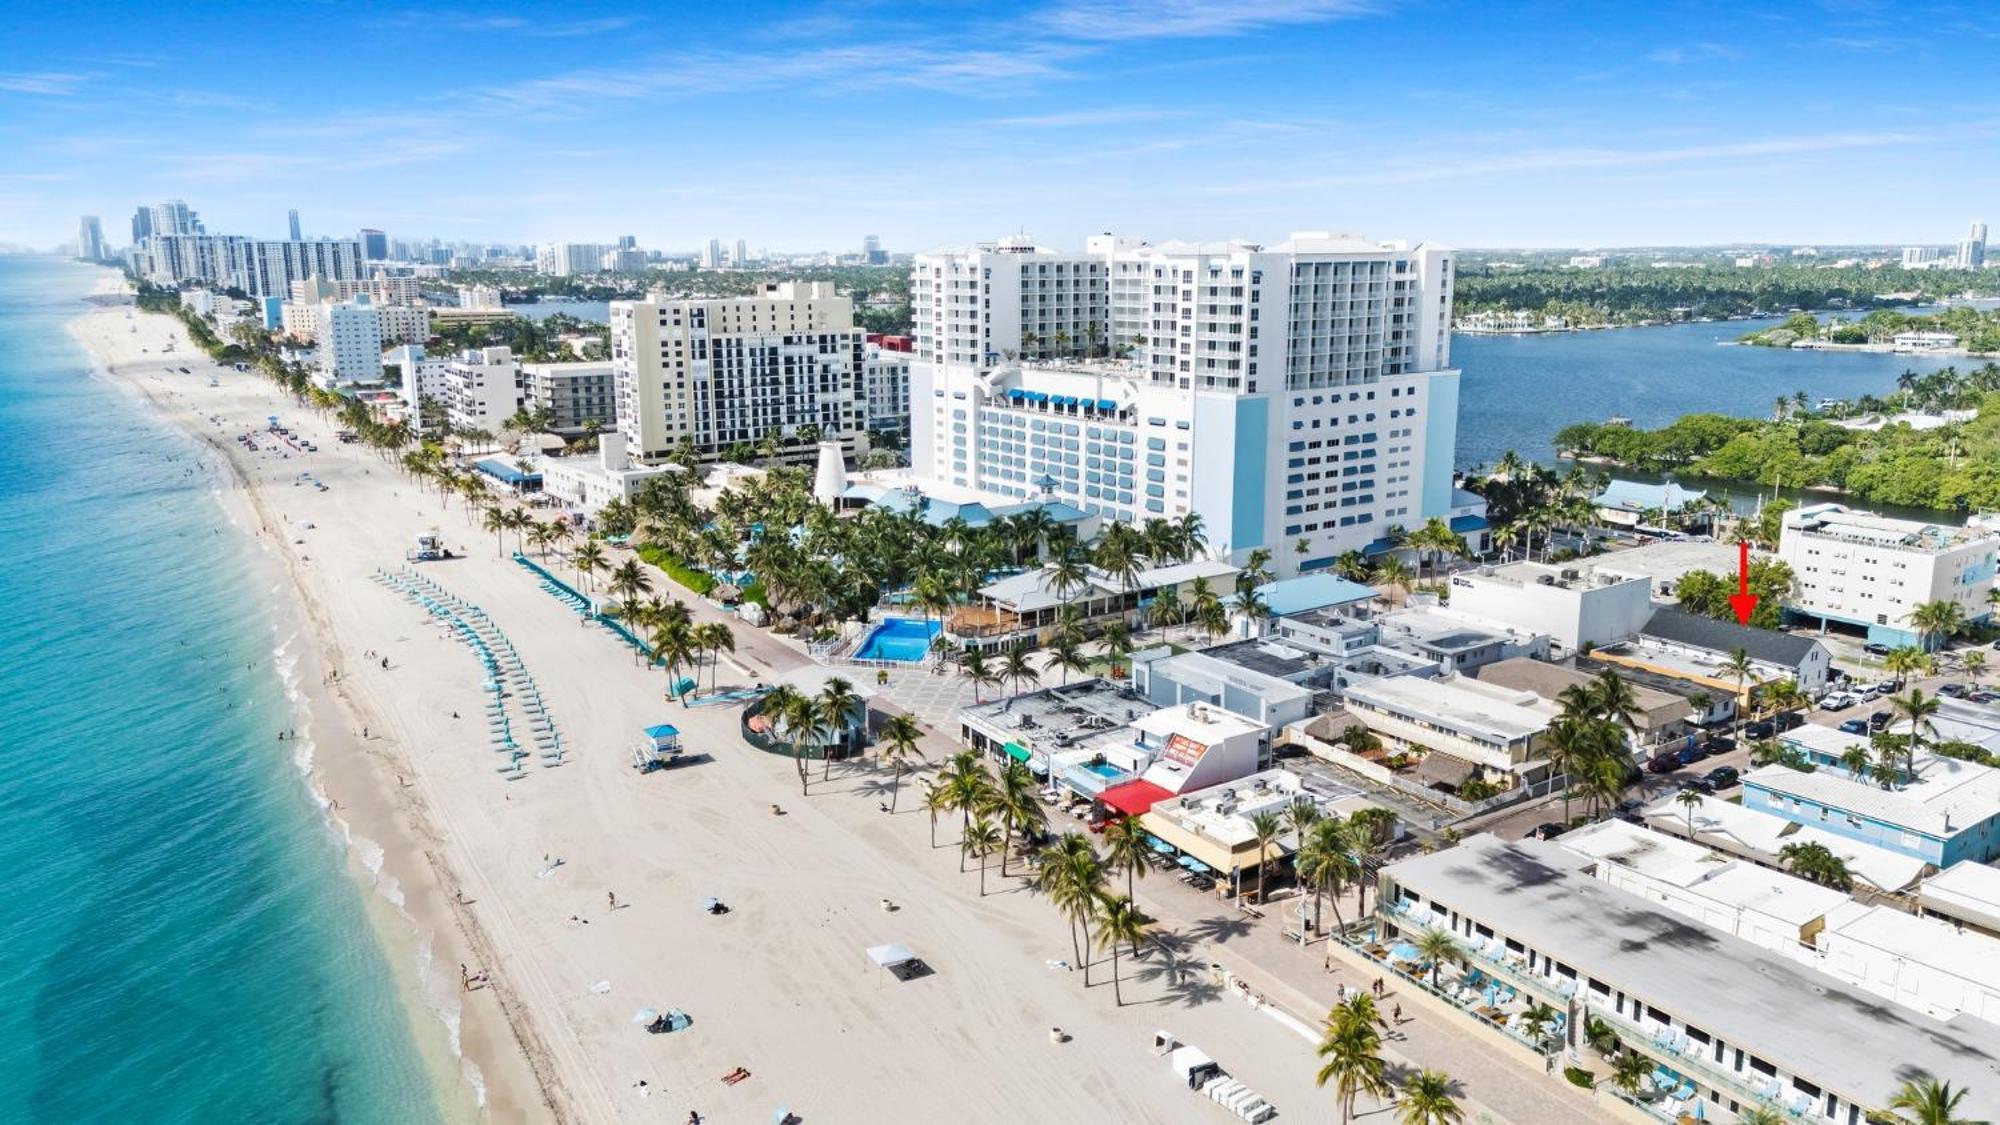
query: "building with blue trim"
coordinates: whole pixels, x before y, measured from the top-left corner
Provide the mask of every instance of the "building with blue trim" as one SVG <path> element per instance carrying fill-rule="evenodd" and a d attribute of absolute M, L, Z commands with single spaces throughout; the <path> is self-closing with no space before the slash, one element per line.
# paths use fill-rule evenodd
<path fill-rule="evenodd" d="M 1483 506 L 1453 488 L 1459 373 L 1450 367 L 1449 328 L 1455 257 L 1447 249 L 1310 232 L 1271 247 L 1242 242 L 1153 244 L 1113 235 L 1093 237 L 1083 254 L 1058 252 L 1019 237 L 919 256 L 913 266 L 912 461 L 918 478 L 1019 500 L 1057 499 L 1101 518 L 1131 523 L 1199 516 L 1207 543 L 1237 562 L 1263 546 L 1281 576 L 1327 567 L 1346 550 L 1394 549 L 1391 531 L 1443 518 L 1469 537 L 1483 535 Z"/>
<path fill-rule="evenodd" d="M 1804 752 L 1816 769 L 1808 773 L 1780 765 L 1765 766 L 1742 777 L 1744 807 L 1923 860 L 1940 869 L 1964 860 L 1984 862 L 2000 857 L 2000 769 L 1918 751 L 1911 774 L 1885 789 L 1870 776 L 1854 776 L 1841 764 L 1840 757 L 1850 746 L 1868 746 L 1867 739 L 1808 724 L 1783 735 L 1784 744 Z"/>
<path fill-rule="evenodd" d="M 1778 554 L 1796 576 L 1793 595 L 1784 608 L 1789 620 L 1862 631 L 1869 642 L 1891 646 L 1920 645 L 1933 648 L 1945 638 L 1920 635 L 1910 618 L 1920 604 L 1946 600 L 1959 606 L 1967 622 L 1991 621 L 1993 610 L 1986 598 L 1995 585 L 1996 557 L 2000 557 L 2000 516 L 1975 516 L 1962 527 L 1889 518 L 1828 503 L 1806 506 L 1784 515 Z"/>

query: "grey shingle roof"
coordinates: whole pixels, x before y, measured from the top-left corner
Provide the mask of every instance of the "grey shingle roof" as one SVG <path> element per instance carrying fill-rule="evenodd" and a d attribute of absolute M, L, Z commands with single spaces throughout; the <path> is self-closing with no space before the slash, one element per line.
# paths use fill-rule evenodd
<path fill-rule="evenodd" d="M 1696 615 L 1674 608 L 1664 607 L 1657 610 L 1641 632 L 1644 636 L 1712 651 L 1726 655 L 1741 647 L 1755 660 L 1787 667 L 1798 667 L 1818 643 L 1811 638 L 1795 636 L 1772 630 L 1743 626 Z"/>

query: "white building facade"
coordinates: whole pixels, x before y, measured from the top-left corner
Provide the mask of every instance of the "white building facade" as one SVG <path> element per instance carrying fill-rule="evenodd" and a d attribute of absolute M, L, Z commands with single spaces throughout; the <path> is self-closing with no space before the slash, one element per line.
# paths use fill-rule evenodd
<path fill-rule="evenodd" d="M 1098 236 L 1084 254 L 1063 254 L 1018 238 L 917 257 L 913 270 L 912 457 L 918 476 L 1013 497 L 1061 499 L 1095 515 L 1128 522 L 1200 514 L 1210 543 L 1239 558 L 1258 546 L 1271 548 L 1280 574 L 1323 568 L 1346 549 L 1385 548 L 1390 527 L 1417 527 L 1432 515 L 1450 518 L 1459 374 L 1448 367 L 1453 258 L 1448 250 L 1308 232 L 1271 248 L 1243 242 L 1151 245 L 1130 237 Z"/>
<path fill-rule="evenodd" d="M 866 404 L 866 428 L 873 432 L 907 433 L 910 425 L 910 353 L 885 350 L 877 344 L 869 344 L 865 347 L 863 381 Z"/>
<path fill-rule="evenodd" d="M 797 437 L 805 427 L 816 427 L 820 439 L 839 440 L 850 455 L 865 450 L 864 332 L 854 324 L 852 302 L 826 282 L 768 283 L 758 295 L 737 298 L 669 299 L 657 296 L 610 304 L 612 360 L 616 383 L 616 415 L 635 459 L 650 462 L 665 458 L 684 441 L 691 441 L 705 456 L 714 457 L 734 445 L 759 442 L 768 434 Z M 802 458 L 816 454 L 813 444 L 795 447 Z"/>
<path fill-rule="evenodd" d="M 568 435 L 580 434 L 593 422 L 598 430 L 610 430 L 616 422 L 616 383 L 612 362 L 600 361 L 525 363 L 521 366 L 521 396 L 526 409 L 548 411 L 550 432 Z"/>
<path fill-rule="evenodd" d="M 1919 604 L 1941 600 L 1957 603 L 1968 621 L 1990 620 L 1992 609 L 1986 598 L 1994 583 L 2000 533 L 1976 519 L 1962 527 L 1919 523 L 1854 511 L 1837 504 L 1814 504 L 1784 515 L 1778 554 L 1796 575 L 1794 597 L 1786 606 L 1788 616 L 1864 628 L 1870 642 L 1898 646 L 1938 640 L 1920 637 L 1910 617 Z"/>
<path fill-rule="evenodd" d="M 383 337 L 379 311 L 363 297 L 354 301 L 320 304 L 317 316 L 318 331 L 317 340 L 318 373 L 321 384 L 328 387 L 357 382 L 379 382 L 383 375 Z"/>
<path fill-rule="evenodd" d="M 507 346 L 494 346 L 481 349 L 467 349 L 446 364 L 439 378 L 440 395 L 448 423 L 454 432 L 479 431 L 496 435 L 520 408 L 520 365 Z"/>

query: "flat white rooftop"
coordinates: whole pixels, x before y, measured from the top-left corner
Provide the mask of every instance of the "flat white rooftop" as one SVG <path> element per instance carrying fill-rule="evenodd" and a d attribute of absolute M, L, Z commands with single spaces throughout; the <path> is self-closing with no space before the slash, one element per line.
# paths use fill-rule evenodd
<path fill-rule="evenodd" d="M 1693 810 L 1683 809 L 1673 797 L 1662 798 L 1643 812 L 1648 824 L 1662 833 L 1685 836 L 1691 818 L 1695 840 L 1767 863 L 1777 864 L 1780 850 L 1788 843 L 1818 843 L 1840 858 L 1854 879 L 1883 890 L 1898 891 L 1913 884 L 1928 866 L 1921 858 L 1891 851 L 1718 798 L 1705 795 Z"/>
<path fill-rule="evenodd" d="M 1533 692 L 1506 688 L 1459 676 L 1436 679 L 1401 676 L 1353 681 L 1346 690 L 1347 697 L 1401 715 L 1415 717 L 1450 732 L 1492 741 L 1513 742 L 1544 731 L 1560 710 Z"/>
<path fill-rule="evenodd" d="M 1755 945 L 1660 909 L 1657 905 L 1598 880 L 1582 871 L 1588 860 L 1553 843 L 1479 835 L 1455 847 L 1389 865 L 1383 876 L 1406 890 L 1449 907 L 1597 979 L 1838 1094 L 1843 1101 L 1866 1106 L 1886 1106 L 1909 1075 L 1920 1070 L 1969 1088 L 1961 1112 L 1976 1120 L 2000 1117 L 2000 1026 L 1966 1015 L 1941 1021 L 1907 1009 Z"/>
<path fill-rule="evenodd" d="M 1774 764 L 1754 770 L 1742 778 L 1744 784 L 1853 813 L 1941 839 L 1951 837 L 2000 813 L 2000 770 L 1969 762 L 1918 752 L 1914 765 L 1915 779 L 1895 789 L 1884 789 L 1872 782 L 1856 780 L 1835 769 L 1822 768 L 1809 774 Z"/>
<path fill-rule="evenodd" d="M 1988 865 L 1967 860 L 1958 863 L 1924 880 L 1918 890 L 1918 900 L 1923 907 L 2000 931 L 2000 870 Z"/>

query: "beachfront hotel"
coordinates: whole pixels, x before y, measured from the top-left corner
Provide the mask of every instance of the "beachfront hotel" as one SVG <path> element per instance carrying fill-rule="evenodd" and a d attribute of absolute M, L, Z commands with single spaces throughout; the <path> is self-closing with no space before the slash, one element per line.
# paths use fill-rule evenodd
<path fill-rule="evenodd" d="M 635 458 L 649 462 L 663 460 L 686 440 L 712 460 L 733 445 L 758 443 L 770 433 L 795 437 L 803 427 L 815 427 L 823 440 L 838 440 L 849 457 L 866 450 L 867 407 L 863 379 L 866 334 L 854 324 L 852 299 L 836 294 L 832 283 L 787 281 L 766 284 L 760 293 L 749 297 L 672 299 L 658 295 L 610 304 L 612 362 L 616 385 L 616 417 Z M 805 443 L 796 450 L 800 458 L 817 456 L 815 446 Z"/>
<path fill-rule="evenodd" d="M 1239 560 L 1255 547 L 1270 548 L 1280 574 L 1326 568 L 1344 550 L 1386 551 L 1390 529 L 1461 516 L 1466 534 L 1484 528 L 1477 512 L 1460 512 L 1451 479 L 1457 427 L 1458 372 L 1448 365 L 1454 258 L 1449 250 L 1318 232 L 1268 247 L 1245 242 L 1151 244 L 1131 237 L 1096 235 L 1082 253 L 1055 251 L 1021 236 L 917 256 L 913 268 L 912 460 L 917 477 L 1008 498 L 1055 498 L 1107 519 L 1131 522 L 1199 514 L 1211 543 Z"/>
<path fill-rule="evenodd" d="M 1612 1031 L 1625 1049 L 1651 1059 L 1654 1069 L 1631 1099 L 1637 1108 L 1660 1120 L 1723 1119 L 1761 1105 L 1804 1121 L 1862 1125 L 1866 1114 L 1885 1109 L 1907 1078 L 1927 1073 L 1969 1091 L 1958 1112 L 1970 1120 L 2000 1116 L 2000 1026 L 1964 1011 L 1944 1019 L 1885 999 L 1879 994 L 1592 875 L 1600 860 L 1551 843 L 1477 835 L 1458 846 L 1387 865 L 1380 874 L 1379 937 L 1404 944 L 1433 929 L 1452 935 L 1465 956 L 1439 975 L 1439 993 L 1502 1034 L 1513 1034 L 1531 1001 L 1556 1010 L 1555 1024 L 1570 1051 L 1586 1050 L 1582 1032 L 1593 1018 Z M 1753 889 L 1726 893 L 1728 901 L 1765 903 L 1764 922 L 1777 927 L 1797 919 L 1800 900 L 1782 902 Z M 1410 945 L 1375 945 L 1389 961 L 1409 963 Z"/>
<path fill-rule="evenodd" d="M 1960 527 L 1889 518 L 1828 503 L 1807 506 L 1784 514 L 1778 554 L 1798 578 L 1793 596 L 1785 606 L 1788 618 L 1817 624 L 1823 629 L 1834 624 L 1864 631 L 1869 642 L 1893 646 L 1937 643 L 1941 638 L 1920 636 L 1910 618 L 1917 606 L 1930 601 L 1949 601 L 1959 606 L 1968 621 L 1984 621 L 1992 615 L 1986 597 L 1995 579 L 2000 532 L 1979 517 Z"/>

